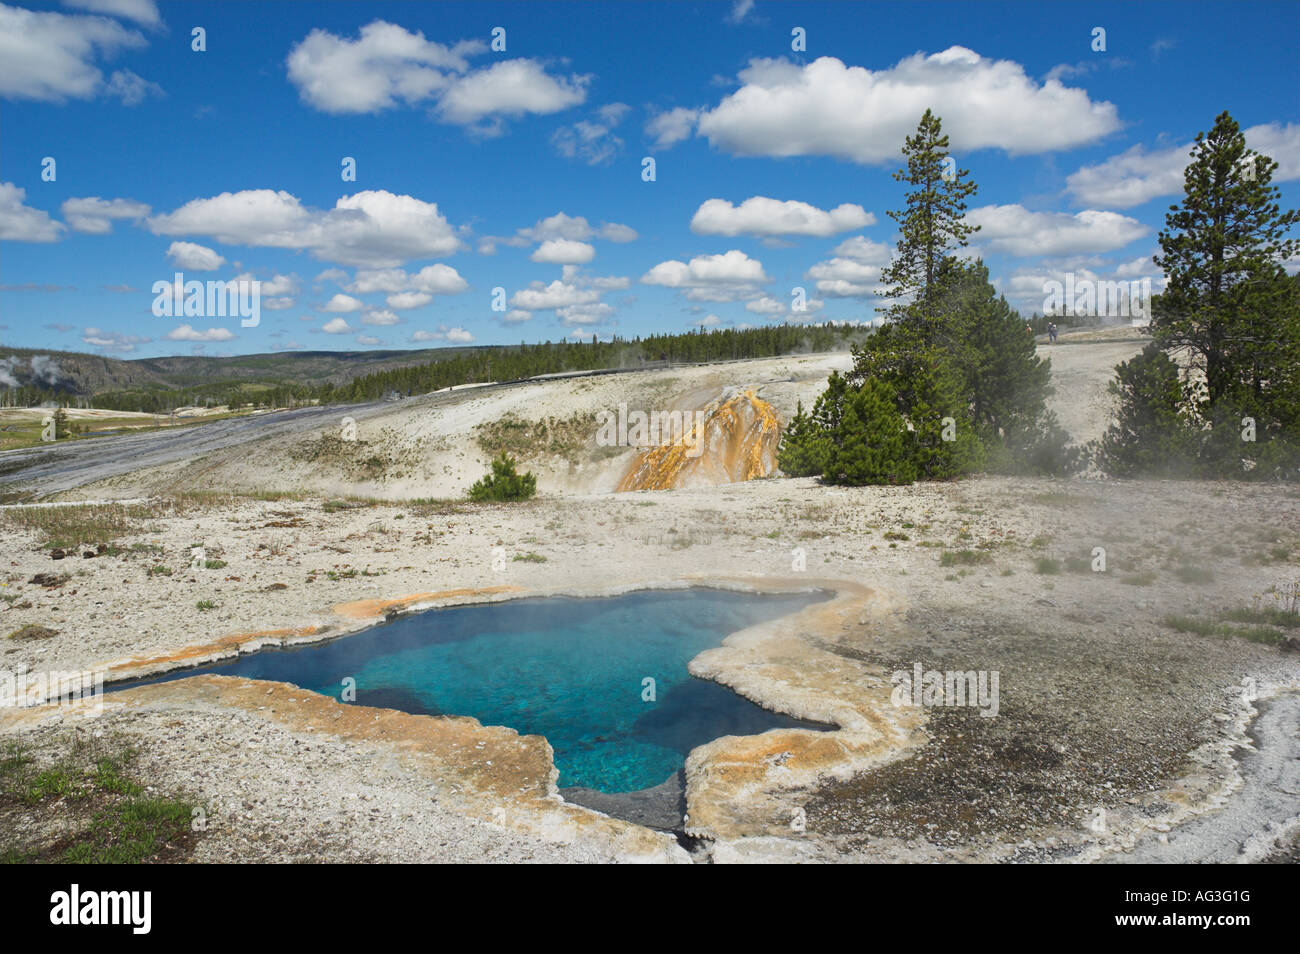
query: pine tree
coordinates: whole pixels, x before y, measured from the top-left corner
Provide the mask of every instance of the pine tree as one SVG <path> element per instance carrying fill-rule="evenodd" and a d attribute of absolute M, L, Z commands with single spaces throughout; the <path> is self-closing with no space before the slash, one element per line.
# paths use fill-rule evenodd
<path fill-rule="evenodd" d="M 1153 341 L 1139 355 L 1119 365 L 1108 389 L 1120 400 L 1117 417 L 1100 440 L 1096 455 L 1097 462 L 1105 471 L 1115 476 L 1186 474 L 1196 454 L 1197 430 L 1184 411 L 1184 394 L 1177 365 Z"/>
<path fill-rule="evenodd" d="M 796 413 L 782 435 L 777 454 L 777 465 L 787 476 L 795 477 L 820 476 L 824 471 L 830 446 L 829 434 L 806 413 L 799 401 Z"/>
<path fill-rule="evenodd" d="M 1039 358 L 1033 338 L 1025 332 L 1025 321 L 993 287 L 982 261 L 954 266 L 937 300 L 947 326 L 951 327 L 954 364 L 969 402 L 971 419 L 977 434 L 986 443 L 998 442 L 1011 432 L 1035 428 L 1046 411 L 1046 399 L 1052 394 L 1049 359 Z"/>
<path fill-rule="evenodd" d="M 915 480 L 916 472 L 907 443 L 905 423 L 894 406 L 894 396 L 889 386 L 882 382 L 871 380 L 845 398 L 841 421 L 833 434 L 824 477 L 830 483 L 858 486 L 868 484 L 910 484 Z"/>
<path fill-rule="evenodd" d="M 962 377 L 950 352 L 937 346 L 922 344 L 915 328 L 891 324 L 882 327 L 860 348 L 854 350 L 855 364 L 851 379 L 855 385 L 877 380 L 887 386 L 899 415 L 912 428 L 908 448 L 917 479 L 947 479 L 980 466 L 983 453 L 970 417 L 969 398 L 964 389 Z"/>
<path fill-rule="evenodd" d="M 53 416 L 54 434 L 55 440 L 63 440 L 71 436 L 71 429 L 69 425 L 69 420 L 67 412 L 65 408 L 61 406 L 55 410 Z"/>
<path fill-rule="evenodd" d="M 1300 241 L 1283 237 L 1300 218 L 1300 211 L 1280 212 L 1278 188 L 1270 183 L 1278 163 L 1248 148 L 1237 123 L 1226 111 L 1218 116 L 1210 133 L 1199 133 L 1184 173 L 1184 197 L 1180 205 L 1171 206 L 1159 239 L 1162 253 L 1153 260 L 1167 274 L 1167 287 L 1153 303 L 1152 335 L 1162 348 L 1190 348 L 1193 366 L 1205 373 L 1204 405 L 1212 407 L 1243 389 L 1263 391 L 1275 376 L 1269 368 L 1260 369 L 1260 350 L 1280 340 L 1283 347 L 1267 363 L 1300 361 L 1300 327 L 1293 318 L 1277 323 L 1279 297 L 1285 293 L 1280 265 L 1300 248 Z"/>
<path fill-rule="evenodd" d="M 839 424 L 843 409 L 843 402 L 850 389 L 848 381 L 836 371 L 832 371 L 827 382 L 827 388 L 818 398 L 814 404 L 811 419 L 814 424 L 826 434 L 832 433 Z"/>
<path fill-rule="evenodd" d="M 516 470 L 516 461 L 504 451 L 491 462 L 491 472 L 472 485 L 468 494 L 470 500 L 478 502 L 499 501 L 516 501 L 530 498 L 536 493 L 536 476 L 530 472 L 519 475 Z"/>
<path fill-rule="evenodd" d="M 968 236 L 979 229 L 964 222 L 966 199 L 977 192 L 976 183 L 963 181 L 970 171 L 958 169 L 948 156 L 949 138 L 941 133 L 941 120 L 927 108 L 919 123 L 916 135 L 907 137 L 902 152 L 906 159 L 907 167 L 894 173 L 893 177 L 914 187 L 906 196 L 906 209 L 887 212 L 899 224 L 900 236 L 895 258 L 880 278 L 888 288 L 887 297 L 907 300 L 888 309 L 886 315 L 897 320 L 917 322 L 932 337 L 932 324 L 937 318 L 933 298 L 953 251 L 966 245 Z"/>

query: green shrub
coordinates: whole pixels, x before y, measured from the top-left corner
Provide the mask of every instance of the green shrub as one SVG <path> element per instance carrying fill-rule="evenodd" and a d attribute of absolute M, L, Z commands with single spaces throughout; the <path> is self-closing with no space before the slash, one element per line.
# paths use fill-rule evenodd
<path fill-rule="evenodd" d="M 777 454 L 777 466 L 787 475 L 793 477 L 819 476 L 823 473 L 830 448 L 829 436 L 804 410 L 800 401 L 795 415 L 782 434 Z"/>
<path fill-rule="evenodd" d="M 491 462 L 491 473 L 478 480 L 469 490 L 469 499 L 476 502 L 492 502 L 515 501 L 529 499 L 536 494 L 536 476 L 529 472 L 519 475 L 516 470 L 516 461 L 504 452 Z"/>
<path fill-rule="evenodd" d="M 842 419 L 832 435 L 832 447 L 828 456 L 825 478 L 828 482 L 853 486 L 872 484 L 910 484 L 915 480 L 916 470 L 908 448 L 905 423 L 895 407 L 892 389 L 878 380 L 869 380 L 845 399 Z"/>
<path fill-rule="evenodd" d="M 1097 464 L 1113 476 L 1155 475 L 1185 473 L 1195 457 L 1196 432 L 1182 410 L 1184 395 L 1177 365 L 1153 342 L 1134 358 L 1117 366 L 1116 376 L 1108 388 L 1120 401 L 1117 417 L 1103 436 L 1096 450 Z"/>

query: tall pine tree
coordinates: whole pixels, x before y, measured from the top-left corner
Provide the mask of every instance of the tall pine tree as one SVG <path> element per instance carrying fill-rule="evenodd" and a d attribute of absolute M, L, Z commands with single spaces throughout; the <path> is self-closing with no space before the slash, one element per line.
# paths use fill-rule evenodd
<path fill-rule="evenodd" d="M 1248 148 L 1238 124 L 1225 112 L 1218 116 L 1210 132 L 1198 134 L 1184 177 L 1184 197 L 1180 205 L 1171 206 L 1159 239 L 1162 253 L 1153 259 L 1169 279 L 1165 290 L 1153 303 L 1152 332 L 1157 343 L 1164 349 L 1189 348 L 1192 366 L 1205 373 L 1204 412 L 1225 400 L 1241 402 L 1243 390 L 1263 397 L 1270 380 L 1278 378 L 1261 365 L 1284 365 L 1300 360 L 1300 326 L 1285 305 L 1288 290 L 1281 263 L 1296 253 L 1300 243 L 1284 235 L 1300 218 L 1300 211 L 1280 211 L 1278 188 L 1270 183 L 1278 163 Z"/>
<path fill-rule="evenodd" d="M 888 297 L 903 300 L 886 310 L 886 316 L 898 321 L 918 324 L 929 339 L 938 316 L 935 299 L 938 286 L 955 250 L 966 245 L 968 237 L 979 228 L 965 223 L 966 200 L 977 191 L 976 183 L 966 180 L 970 170 L 958 169 L 948 154 L 949 138 L 941 133 L 941 120 L 928 109 L 920 119 L 915 136 L 906 137 L 902 152 L 906 160 L 906 168 L 894 172 L 893 178 L 913 187 L 905 196 L 906 208 L 887 212 L 898 224 L 900 235 L 895 258 L 881 276 Z"/>

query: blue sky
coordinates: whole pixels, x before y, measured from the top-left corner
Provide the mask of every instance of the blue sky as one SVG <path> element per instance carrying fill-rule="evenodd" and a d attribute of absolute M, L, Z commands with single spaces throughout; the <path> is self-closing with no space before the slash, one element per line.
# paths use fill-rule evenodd
<path fill-rule="evenodd" d="M 1026 313 L 1042 307 L 1044 281 L 1087 277 L 1161 281 L 1150 260 L 1167 206 L 1178 198 L 1187 144 L 1226 108 L 1248 132 L 1248 144 L 1277 159 L 1284 203 L 1295 208 L 1300 190 L 1300 3 L 466 3 L 155 3 L 151 0 L 74 0 L 0 6 L 0 340 L 5 346 L 94 351 L 121 357 L 520 342 L 802 321 L 871 320 L 895 231 L 885 210 L 900 207 L 899 148 L 927 105 L 940 114 L 958 160 L 980 186 L 969 215 L 984 227 L 974 243 L 1001 291 Z M 261 323 L 245 328 L 236 317 L 156 317 L 152 287 L 181 271 L 187 280 L 254 278 L 263 281 Z M 792 313 L 792 289 L 803 288 L 810 309 Z M 356 182 L 341 179 L 343 157 L 356 159 Z M 192 51 L 192 27 L 206 30 L 206 51 Z M 493 28 L 505 28 L 505 51 L 491 49 Z M 806 51 L 792 50 L 793 28 L 806 31 Z M 55 158 L 55 181 L 42 180 L 43 158 Z M 643 158 L 655 158 L 655 181 L 643 181 Z M 1105 29 L 1105 51 L 1093 50 L 1095 27 Z M 493 310 L 493 289 L 504 289 L 505 310 Z"/>

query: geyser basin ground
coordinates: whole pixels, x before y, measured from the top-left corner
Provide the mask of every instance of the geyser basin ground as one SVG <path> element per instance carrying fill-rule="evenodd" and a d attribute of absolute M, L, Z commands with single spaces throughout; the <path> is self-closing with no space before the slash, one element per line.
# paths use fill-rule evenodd
<path fill-rule="evenodd" d="M 500 725 L 547 738 L 554 750 L 560 785 L 624 793 L 657 786 L 682 768 L 692 748 L 723 736 L 757 734 L 773 728 L 829 728 L 768 711 L 723 686 L 688 674 L 688 661 L 732 633 L 828 599 L 828 593 L 758 594 L 699 589 L 647 591 L 600 599 L 551 597 L 431 610 L 401 618 L 345 638 L 292 649 L 261 651 L 221 664 L 180 671 L 154 682 L 183 678 L 202 672 L 289 683 L 342 700 L 346 680 L 355 679 L 355 703 L 420 714 L 473 716 L 485 725 Z"/>

